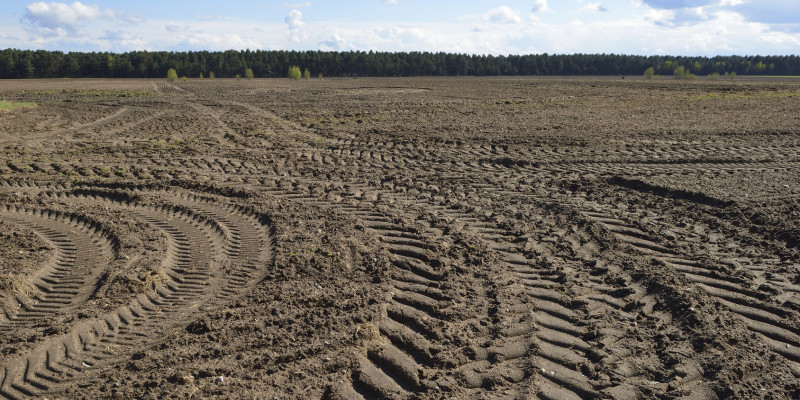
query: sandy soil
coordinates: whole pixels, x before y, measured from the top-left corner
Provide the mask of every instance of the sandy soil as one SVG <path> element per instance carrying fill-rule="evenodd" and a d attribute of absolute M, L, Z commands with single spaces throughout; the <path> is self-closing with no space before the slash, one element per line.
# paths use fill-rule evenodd
<path fill-rule="evenodd" d="M 37 107 L 0 112 L 0 385 L 1 398 L 78 399 L 234 398 L 415 399 L 471 398 L 614 399 L 789 399 L 800 395 L 800 81 L 677 82 L 670 79 L 418 79 L 234 80 L 53 80 L 0 82 L 0 95 L 7 100 L 37 102 Z"/>

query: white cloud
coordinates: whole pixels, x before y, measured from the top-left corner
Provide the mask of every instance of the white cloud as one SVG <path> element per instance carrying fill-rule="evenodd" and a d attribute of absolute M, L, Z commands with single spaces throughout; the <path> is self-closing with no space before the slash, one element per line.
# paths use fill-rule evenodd
<path fill-rule="evenodd" d="M 110 47 L 117 49 L 126 49 L 143 50 L 147 49 L 147 42 L 137 35 L 137 37 L 129 33 L 119 30 L 115 31 L 109 30 L 105 30 L 105 34 L 99 39 L 105 40 L 109 42 Z"/>
<path fill-rule="evenodd" d="M 9 34 L 5 32 L 0 32 L 0 39 L 1 39 L 9 41 L 15 41 L 19 40 L 19 38 Z M 0 46 L 0 47 L 4 47 L 5 46 Z"/>
<path fill-rule="evenodd" d="M 179 32 L 187 30 L 187 26 L 185 24 L 178 22 L 170 21 L 172 22 L 168 22 L 165 26 L 165 29 L 170 32 Z"/>
<path fill-rule="evenodd" d="M 341 36 L 337 33 L 334 33 L 329 39 L 321 41 L 318 43 L 320 49 L 326 51 L 340 51 L 345 50 L 349 48 L 348 42 Z"/>
<path fill-rule="evenodd" d="M 109 30 L 105 30 L 104 35 L 99 38 L 106 40 L 113 41 L 122 40 L 126 40 L 131 38 L 132 36 L 120 30 L 115 31 Z"/>
<path fill-rule="evenodd" d="M 796 35 L 792 35 L 780 32 L 763 32 L 759 39 L 764 42 L 772 44 L 795 48 L 800 47 L 800 38 Z"/>
<path fill-rule="evenodd" d="M 770 23 L 772 29 L 795 31 L 800 31 L 800 22 L 796 16 L 800 14 L 800 3 L 796 0 L 686 0 L 677 1 L 671 0 L 642 0 L 645 5 L 654 10 L 668 10 L 676 12 L 673 21 L 673 25 L 694 24 L 710 19 L 709 15 L 721 12 L 734 12 L 740 14 L 748 21 Z"/>
<path fill-rule="evenodd" d="M 794 54 L 800 39 L 800 34 L 774 31 L 768 24 L 754 23 L 731 11 L 718 11 L 707 14 L 708 20 L 692 25 L 674 23 L 675 10 L 656 10 L 647 8 L 637 15 L 622 19 L 595 21 L 585 21 L 581 24 L 556 24 L 534 23 L 524 29 L 528 45 L 548 53 L 630 53 L 684 55 L 703 55 L 707 56 L 737 54 Z"/>
<path fill-rule="evenodd" d="M 507 6 L 501 6 L 488 11 L 488 12 L 482 16 L 484 20 L 499 24 L 513 24 L 520 23 L 521 19 L 519 11 L 514 10 Z"/>
<path fill-rule="evenodd" d="M 519 25 L 493 24 L 486 24 L 481 31 L 474 31 L 471 26 L 463 23 L 431 22 L 429 23 L 407 23 L 393 24 L 359 23 L 339 27 L 319 26 L 309 27 L 308 32 L 310 38 L 320 38 L 308 47 L 330 50 L 423 51 L 437 52 L 442 51 L 446 52 L 476 54 L 507 54 L 520 51 L 507 43 L 512 40 L 523 40 Z"/>
<path fill-rule="evenodd" d="M 533 6 L 530 12 L 537 13 L 552 11 L 548 6 L 547 1 L 547 0 L 535 0 Z"/>
<path fill-rule="evenodd" d="M 115 19 L 115 13 L 110 10 L 101 10 L 97 5 L 86 5 L 76 1 L 71 4 L 52 2 L 48 3 L 42 2 L 38 2 L 32 3 L 26 6 L 24 18 L 31 28 L 40 28 L 39 31 L 44 34 L 55 34 L 62 36 L 68 32 L 75 32 L 77 23 L 83 21 L 97 20 L 106 18 L 111 19 Z"/>
<path fill-rule="evenodd" d="M 296 9 L 293 9 L 285 19 L 286 24 L 288 25 L 289 31 L 289 37 L 291 41 L 295 42 L 299 42 L 306 39 L 307 35 L 306 36 L 305 28 L 306 24 L 301 20 L 302 17 L 302 13 Z"/>
<path fill-rule="evenodd" d="M 117 12 L 117 18 L 134 25 L 142 23 L 146 20 L 143 15 L 135 14 L 127 12 Z"/>
<path fill-rule="evenodd" d="M 605 12 L 609 11 L 602 3 L 598 2 L 599 3 L 589 3 L 580 9 L 580 11 L 584 12 L 593 13 L 601 12 Z"/>
<path fill-rule="evenodd" d="M 382 0 L 380 1 L 384 4 L 397 4 L 397 0 Z"/>
<path fill-rule="evenodd" d="M 708 6 L 713 5 L 720 2 L 717 0 L 643 0 L 644 3 L 651 7 L 661 9 L 671 9 L 690 8 Z"/>
<path fill-rule="evenodd" d="M 663 10 L 651 9 L 646 12 L 644 16 L 645 20 L 649 21 L 657 25 L 664 26 L 673 26 L 675 25 L 673 21 L 675 17 L 675 12 L 671 10 Z"/>
<path fill-rule="evenodd" d="M 183 37 L 179 38 L 179 46 L 186 48 L 209 50 L 247 49 L 258 49 L 262 47 L 258 40 L 251 38 L 243 37 L 237 34 L 230 34 L 216 35 L 205 33 L 196 33 Z"/>

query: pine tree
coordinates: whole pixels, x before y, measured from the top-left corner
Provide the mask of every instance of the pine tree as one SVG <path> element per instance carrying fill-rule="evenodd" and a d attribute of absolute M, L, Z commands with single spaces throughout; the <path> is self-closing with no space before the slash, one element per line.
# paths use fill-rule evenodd
<path fill-rule="evenodd" d="M 23 73 L 25 78 L 35 78 L 35 68 L 31 61 L 32 60 L 26 58 L 26 59 L 22 60 L 22 67 L 21 69 Z"/>
<path fill-rule="evenodd" d="M 1 63 L 0 61 L 0 77 L 7 78 L 13 78 L 16 74 L 16 66 L 14 60 L 10 52 L 5 57 Z"/>

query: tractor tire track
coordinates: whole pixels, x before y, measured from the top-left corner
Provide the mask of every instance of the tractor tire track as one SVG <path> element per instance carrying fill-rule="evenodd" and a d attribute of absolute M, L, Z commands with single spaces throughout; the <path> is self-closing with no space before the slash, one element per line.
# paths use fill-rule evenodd
<path fill-rule="evenodd" d="M 26 209 L 7 206 L 0 210 L 0 218 L 27 228 L 35 232 L 56 250 L 50 261 L 40 267 L 28 280 L 31 287 L 38 293 L 31 297 L 16 292 L 17 307 L 4 310 L 5 319 L 0 322 L 0 332 L 9 333 L 21 327 L 28 327 L 45 318 L 78 306 L 92 296 L 106 267 L 117 256 L 118 240 L 104 232 L 99 224 L 81 217 L 54 211 Z"/>
<path fill-rule="evenodd" d="M 508 240 L 514 234 L 469 214 L 432 204 L 410 188 L 395 187 L 394 191 L 355 184 L 349 185 L 347 191 L 361 198 L 391 204 L 412 219 L 425 212 L 437 213 L 466 235 L 481 238 L 499 258 L 496 265 L 492 265 L 484 287 L 473 287 L 479 300 L 470 306 L 481 311 L 458 322 L 449 322 L 453 327 L 483 326 L 471 344 L 456 346 L 441 346 L 441 336 L 425 328 L 441 314 L 445 293 L 437 289 L 442 278 L 430 265 L 429 244 L 441 239 L 439 229 L 429 229 L 427 235 L 399 226 L 389 218 L 362 206 L 332 205 L 337 209 L 359 218 L 386 243 L 396 269 L 390 287 L 393 301 L 387 303 L 384 319 L 376 325 L 380 335 L 378 350 L 368 350 L 366 357 L 361 357 L 351 387 L 343 392 L 358 393 L 363 397 L 405 398 L 422 389 L 463 387 L 478 390 L 498 387 L 521 396 L 533 394 L 545 398 L 598 398 L 615 390 L 612 384 L 590 376 L 600 362 L 621 362 L 627 355 L 598 353 L 596 342 L 588 343 L 583 339 L 591 331 L 604 330 L 602 337 L 594 339 L 609 344 L 625 334 L 625 327 L 634 321 L 633 314 L 621 309 L 624 304 L 645 298 L 645 289 L 631 281 L 619 268 L 604 265 L 601 260 L 574 258 L 595 245 L 578 242 L 576 233 L 566 238 L 555 238 L 561 247 L 570 246 L 571 252 L 567 258 L 529 259 L 510 246 Z M 444 354 L 453 377 L 424 385 L 413 371 L 420 371 L 420 366 L 441 364 Z M 280 194 L 276 195 L 321 205 L 330 203 L 301 191 Z M 586 263 L 596 266 L 588 271 L 598 278 L 580 285 L 567 284 L 578 271 L 586 273 Z M 615 316 L 616 321 L 595 326 L 585 324 L 593 315 Z M 602 278 L 612 270 L 619 283 L 609 286 Z M 419 196 L 412 197 L 396 192 L 404 189 Z"/>
<path fill-rule="evenodd" d="M 699 242 L 710 243 L 708 238 L 717 243 L 730 242 L 732 249 L 745 247 L 719 233 L 705 234 L 705 230 L 695 225 L 694 232 L 671 224 L 661 224 L 661 231 L 677 241 L 676 248 L 659 243 L 663 241 L 630 221 L 638 220 L 630 216 L 630 212 L 596 204 L 586 204 L 584 214 L 611 232 L 623 243 L 637 252 L 654 258 L 661 263 L 662 268 L 670 268 L 683 274 L 687 280 L 718 300 L 736 315 L 776 353 L 795 363 L 795 367 L 800 371 L 800 333 L 797 327 L 800 315 L 792 305 L 797 303 L 800 286 L 792 283 L 788 277 L 782 276 L 778 266 L 724 250 L 724 246 L 713 246 L 718 249 L 711 253 L 712 259 L 694 254 L 691 249 Z M 650 219 L 657 221 L 664 218 L 654 214 Z M 766 260 L 771 258 L 769 254 L 764 254 Z"/>
<path fill-rule="evenodd" d="M 127 305 L 103 316 L 74 326 L 67 334 L 45 342 L 18 360 L 7 360 L 3 369 L 0 393 L 4 398 L 16 399 L 57 391 L 59 386 L 77 379 L 92 379 L 96 372 L 111 367 L 125 356 L 165 339 L 173 327 L 183 325 L 194 320 L 209 308 L 224 304 L 237 297 L 259 280 L 270 255 L 269 229 L 265 218 L 258 217 L 244 209 L 234 208 L 227 210 L 199 197 L 169 194 L 163 197 L 178 200 L 155 205 L 136 204 L 135 196 L 126 198 L 124 193 L 109 193 L 86 191 L 47 193 L 51 198 L 81 203 L 93 202 L 124 210 L 136 218 L 164 232 L 168 239 L 167 252 L 160 269 L 163 280 L 153 289 L 137 296 Z M 195 206 L 201 211 L 195 212 L 189 206 Z"/>
<path fill-rule="evenodd" d="M 619 287 L 605 285 L 601 279 L 585 281 L 574 276 L 588 263 L 599 268 L 590 268 L 590 275 L 604 275 L 613 269 L 615 274 L 625 276 L 618 268 L 603 268 L 602 261 L 585 257 L 596 245 L 580 241 L 578 232 L 568 235 L 562 232 L 545 237 L 522 237 L 476 215 L 441 206 L 421 206 L 430 211 L 440 213 L 469 235 L 481 239 L 498 258 L 490 273 L 486 295 L 491 301 L 488 316 L 492 322 L 483 334 L 484 339 L 466 349 L 467 359 L 458 369 L 465 386 L 477 389 L 503 388 L 506 395 L 527 396 L 534 394 L 543 398 L 601 398 L 600 391 L 612 385 L 591 376 L 598 362 L 610 356 L 597 351 L 597 345 L 585 342 L 584 337 L 592 330 L 604 330 L 603 341 L 610 344 L 616 336 L 624 335 L 624 326 L 632 321 L 632 314 L 621 311 L 621 306 L 632 299 L 620 299 L 635 293 L 642 298 L 644 291 L 629 278 L 624 280 L 627 290 L 617 294 Z M 522 239 L 532 240 L 535 248 L 548 255 L 532 260 L 522 254 L 514 243 Z M 482 199 L 489 197 L 498 189 L 490 185 L 472 185 Z M 592 315 L 613 315 L 616 322 L 593 326 Z M 568 254 L 559 256 L 557 248 L 569 249 Z"/>
<path fill-rule="evenodd" d="M 456 325 L 462 325 L 477 316 L 464 315 L 464 309 L 475 308 L 475 303 L 469 307 L 455 303 L 447 288 L 451 287 L 453 280 L 467 278 L 462 276 L 456 277 L 450 268 L 451 261 L 434 245 L 440 238 L 435 235 L 436 229 L 406 226 L 383 213 L 365 205 L 353 205 L 317 197 L 304 190 L 293 191 L 275 190 L 276 196 L 337 210 L 361 220 L 368 229 L 377 236 L 387 252 L 391 267 L 385 287 L 387 298 L 381 308 L 381 316 L 373 323 L 364 327 L 368 339 L 366 348 L 356 354 L 357 363 L 350 382 L 337 390 L 338 395 L 347 395 L 356 398 L 408 398 L 434 390 L 452 390 L 457 387 L 447 366 L 452 364 L 452 353 L 460 352 L 451 340 Z M 348 191 L 374 197 L 387 192 L 358 185 L 348 185 Z M 469 282 L 459 281 L 460 286 L 470 286 Z"/>

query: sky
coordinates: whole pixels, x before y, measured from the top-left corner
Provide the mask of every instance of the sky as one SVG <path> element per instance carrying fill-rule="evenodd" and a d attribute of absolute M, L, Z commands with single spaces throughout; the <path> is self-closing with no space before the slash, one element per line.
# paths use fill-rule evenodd
<path fill-rule="evenodd" d="M 198 0 L 189 1 L 167 0 L 88 0 L 71 2 L 16 0 L 3 0 L 0 9 L 0 48 L 122 52 L 136 50 L 167 51 L 249 49 L 253 50 L 422 51 L 496 55 L 598 53 L 703 56 L 726 55 L 788 55 L 800 53 L 800 0 L 499 0 L 477 1 L 367 0 L 344 1 Z"/>

